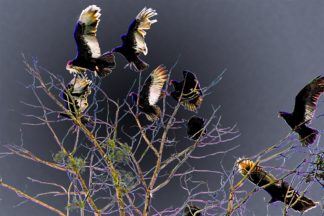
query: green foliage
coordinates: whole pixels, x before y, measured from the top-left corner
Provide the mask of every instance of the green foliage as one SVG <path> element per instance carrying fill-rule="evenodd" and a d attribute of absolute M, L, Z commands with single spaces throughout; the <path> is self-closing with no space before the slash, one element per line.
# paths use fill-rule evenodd
<path fill-rule="evenodd" d="M 107 144 L 108 147 L 113 150 L 116 148 L 116 144 L 114 140 L 112 139 L 108 139 Z"/>
<path fill-rule="evenodd" d="M 54 155 L 53 159 L 56 163 L 60 163 L 60 164 L 64 163 L 66 155 L 62 150 L 58 152 Z"/>
<path fill-rule="evenodd" d="M 136 180 L 136 176 L 131 172 L 126 171 L 122 171 L 121 173 L 120 171 L 121 179 L 121 184 L 126 188 L 134 184 L 135 184 Z"/>
<path fill-rule="evenodd" d="M 86 164 L 86 162 L 83 158 L 79 157 L 75 157 L 74 156 L 73 161 L 69 160 L 67 155 L 62 151 L 60 151 L 56 153 L 53 158 L 54 161 L 61 164 L 65 164 L 65 165 L 68 169 L 72 169 L 73 170 L 75 168 L 79 170 L 81 172 L 83 172 Z"/>
<path fill-rule="evenodd" d="M 312 171 L 306 176 L 306 181 L 307 183 L 315 180 L 316 178 L 318 182 L 319 181 L 324 181 L 324 152 L 320 152 L 315 156 L 314 167 Z"/>
<path fill-rule="evenodd" d="M 321 153 L 317 155 L 315 163 L 316 163 L 317 171 L 315 175 L 317 178 L 322 180 L 323 182 L 324 180 L 324 152 Z"/>
<path fill-rule="evenodd" d="M 67 204 L 66 209 L 70 210 L 74 210 L 83 209 L 85 207 L 85 203 L 81 200 L 79 200 L 75 197 L 74 196 L 72 202 L 68 203 L 68 206 Z"/>
<path fill-rule="evenodd" d="M 109 150 L 108 153 L 111 160 L 117 163 L 126 163 L 128 159 L 128 155 L 132 152 L 131 151 L 130 147 L 126 144 L 120 144 L 119 142 L 119 147 L 116 146 L 116 142 L 112 139 L 108 139 L 107 144 Z"/>
<path fill-rule="evenodd" d="M 320 153 L 322 154 L 318 154 L 316 157 L 316 158 L 315 162 L 318 170 L 323 171 L 324 171 L 324 153 Z"/>
<path fill-rule="evenodd" d="M 84 172 L 85 168 L 86 162 L 83 158 L 79 157 L 75 157 L 77 158 L 74 158 L 74 163 L 71 161 L 67 161 L 69 162 L 65 165 L 70 169 L 71 169 L 75 168 L 79 170 L 80 172 Z"/>

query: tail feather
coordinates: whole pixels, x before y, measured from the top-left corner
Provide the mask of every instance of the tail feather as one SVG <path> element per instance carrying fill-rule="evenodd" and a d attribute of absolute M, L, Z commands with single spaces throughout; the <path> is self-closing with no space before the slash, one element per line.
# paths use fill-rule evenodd
<path fill-rule="evenodd" d="M 115 59 L 115 57 L 113 53 L 108 51 L 108 52 L 105 53 L 100 56 L 99 59 L 103 60 L 106 64 L 108 66 L 112 68 L 112 69 L 115 68 L 116 64 Z"/>
<path fill-rule="evenodd" d="M 98 65 L 98 69 L 96 71 L 99 77 L 104 77 L 110 74 L 115 67 L 116 65 L 115 58 L 114 54 L 110 52 L 106 52 L 101 56 L 99 58 Z"/>
<path fill-rule="evenodd" d="M 154 122 L 152 121 L 157 121 L 161 116 L 161 111 L 160 107 L 156 106 L 152 106 L 153 110 L 153 112 L 147 113 L 145 113 L 146 116 L 148 120 Z"/>
<path fill-rule="evenodd" d="M 318 131 L 312 128 L 305 126 L 298 131 L 300 141 L 306 146 L 313 144 L 317 137 L 319 133 Z"/>
<path fill-rule="evenodd" d="M 128 67 L 132 70 L 137 72 L 141 72 L 148 68 L 149 65 L 145 62 L 142 60 L 138 58 L 136 59 L 132 62 L 128 62 L 130 63 L 126 65 L 125 68 Z"/>

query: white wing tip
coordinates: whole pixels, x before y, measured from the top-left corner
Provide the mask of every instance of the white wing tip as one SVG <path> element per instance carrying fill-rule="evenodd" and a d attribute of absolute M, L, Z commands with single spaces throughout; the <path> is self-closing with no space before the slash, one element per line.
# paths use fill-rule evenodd
<path fill-rule="evenodd" d="M 159 14 L 156 12 L 157 11 L 151 8 L 144 7 L 138 14 L 136 17 L 136 19 L 142 19 L 144 17 L 150 18 L 157 15 Z"/>
<path fill-rule="evenodd" d="M 94 12 L 96 11 L 99 12 L 101 11 L 101 8 L 96 5 L 89 5 L 88 7 L 83 10 L 83 12 L 95 11 Z"/>
<path fill-rule="evenodd" d="M 80 21 L 83 23 L 87 23 L 91 21 L 94 18 L 98 20 L 101 15 L 101 8 L 95 5 L 91 5 L 89 6 L 83 10 L 82 10 L 79 20 Z"/>

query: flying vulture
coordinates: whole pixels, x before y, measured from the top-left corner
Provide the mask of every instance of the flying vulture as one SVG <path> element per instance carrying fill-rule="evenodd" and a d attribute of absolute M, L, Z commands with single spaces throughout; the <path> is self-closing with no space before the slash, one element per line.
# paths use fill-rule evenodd
<path fill-rule="evenodd" d="M 248 179 L 254 184 L 265 190 L 271 197 L 270 203 L 277 202 L 275 201 L 280 201 L 284 203 L 294 210 L 301 212 L 305 212 L 310 209 L 316 206 L 316 203 L 310 199 L 302 195 L 295 191 L 293 187 L 289 185 L 289 183 L 275 177 L 271 174 L 262 169 L 263 168 L 252 161 L 247 159 L 238 159 L 236 163 L 238 167 L 240 174 L 244 176 L 249 174 Z"/>
<path fill-rule="evenodd" d="M 74 59 L 67 62 L 66 69 L 71 73 L 78 74 L 83 73 L 87 70 L 93 71 L 96 76 L 104 77 L 112 72 L 115 67 L 115 58 L 112 52 L 108 52 L 101 54 L 100 47 L 96 35 L 98 25 L 100 21 L 100 13 L 101 9 L 95 5 L 91 5 L 84 9 L 81 14 L 75 28 L 74 35 L 75 40 L 77 45 L 77 55 Z"/>
<path fill-rule="evenodd" d="M 283 118 L 292 129 L 294 131 L 298 133 L 300 141 L 306 146 L 313 143 L 316 139 L 319 132 L 312 128 L 308 127 L 308 126 L 313 118 L 315 113 L 318 100 L 320 96 L 324 91 L 324 76 L 318 76 L 303 88 L 298 94 L 295 99 L 295 105 L 294 109 L 292 113 L 283 112 L 279 112 L 279 116 Z"/>
<path fill-rule="evenodd" d="M 139 94 L 133 92 L 129 93 L 132 98 L 133 103 L 136 103 L 140 111 L 144 113 L 149 121 L 155 121 L 159 119 L 161 114 L 161 110 L 160 109 L 156 104 L 160 98 L 164 94 L 162 90 L 163 86 L 167 79 L 167 69 L 163 65 L 159 65 L 156 69 L 152 71 L 150 75 L 146 80 Z"/>
<path fill-rule="evenodd" d="M 202 215 L 200 211 L 201 211 L 201 209 L 195 206 L 191 205 L 188 206 L 187 205 L 184 211 L 184 216 L 200 216 Z"/>
<path fill-rule="evenodd" d="M 146 46 L 145 40 L 146 30 L 149 30 L 152 24 L 156 23 L 157 19 L 151 20 L 151 18 L 157 15 L 156 11 L 151 8 L 144 7 L 132 22 L 129 27 L 127 33 L 121 36 L 122 41 L 122 45 L 113 49 L 113 52 L 117 52 L 122 54 L 126 58 L 129 63 L 124 67 L 128 67 L 134 71 L 140 72 L 144 70 L 148 67 L 148 64 L 142 60 L 138 57 L 142 54 L 147 55 L 148 51 L 147 44 Z"/>
<path fill-rule="evenodd" d="M 77 76 L 71 80 L 62 93 L 61 96 L 65 103 L 65 107 L 76 117 L 80 116 L 81 114 L 81 121 L 84 125 L 90 121 L 86 117 L 82 115 L 84 113 L 88 106 L 88 97 L 91 93 L 91 81 L 83 77 Z M 66 113 L 60 113 L 61 116 L 68 118 L 70 118 L 70 116 Z"/>
<path fill-rule="evenodd" d="M 199 108 L 203 101 L 203 95 L 199 82 L 194 73 L 186 70 L 183 73 L 184 80 L 180 82 L 174 80 L 170 80 L 170 85 L 172 84 L 174 88 L 174 92 L 171 92 L 171 96 L 176 100 L 180 102 L 187 110 L 191 111 L 195 111 Z"/>
<path fill-rule="evenodd" d="M 197 140 L 205 134 L 206 134 L 206 130 L 203 130 L 204 126 L 204 119 L 201 118 L 196 116 L 194 116 L 190 118 L 187 125 L 187 133 L 190 138 L 194 140 Z"/>

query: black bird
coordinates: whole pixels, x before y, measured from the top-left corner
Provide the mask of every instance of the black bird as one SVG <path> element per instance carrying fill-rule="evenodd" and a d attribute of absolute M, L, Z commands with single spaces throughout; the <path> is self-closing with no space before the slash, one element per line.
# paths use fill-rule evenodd
<path fill-rule="evenodd" d="M 172 84 L 174 88 L 175 91 L 171 92 L 171 96 L 176 100 L 180 102 L 187 110 L 191 111 L 195 111 L 199 108 L 203 101 L 203 95 L 199 82 L 194 73 L 186 70 L 183 73 L 184 80 L 180 82 L 174 80 L 170 80 L 170 85 Z"/>
<path fill-rule="evenodd" d="M 195 206 L 191 205 L 188 206 L 187 205 L 184 211 L 184 216 L 200 216 L 202 215 L 201 212 L 199 212 L 201 209 Z"/>
<path fill-rule="evenodd" d="M 78 74 L 83 73 L 88 69 L 101 77 L 105 77 L 106 75 L 110 74 L 115 67 L 115 58 L 112 52 L 107 52 L 102 55 L 98 41 L 96 35 L 98 25 L 100 21 L 100 13 L 101 9 L 95 5 L 91 5 L 84 9 L 81 14 L 75 28 L 74 35 L 75 40 L 77 45 L 77 55 L 74 59 L 67 62 L 66 69 L 72 73 Z"/>
<path fill-rule="evenodd" d="M 129 67 L 130 69 L 139 72 L 145 70 L 149 65 L 138 57 L 142 54 L 147 55 L 148 51 L 147 44 L 146 46 L 145 40 L 146 30 L 150 29 L 151 25 L 157 22 L 157 20 L 151 20 L 151 18 L 157 15 L 156 11 L 151 8 L 146 8 L 145 6 L 132 22 L 129 27 L 127 33 L 121 36 L 122 41 L 122 45 L 113 49 L 113 52 L 118 52 L 122 54 L 126 58 L 129 63 L 125 67 Z"/>
<path fill-rule="evenodd" d="M 91 93 L 91 88 L 90 86 L 92 82 L 89 80 L 83 77 L 77 76 L 71 80 L 62 93 L 61 96 L 65 103 L 65 107 L 72 113 L 72 115 L 76 117 L 81 116 L 81 121 L 84 125 L 85 124 L 89 122 L 88 118 L 82 115 L 85 111 L 88 106 L 88 97 Z M 60 116 L 62 116 L 66 118 L 70 118 L 70 116 L 66 113 L 60 113 Z"/>
<path fill-rule="evenodd" d="M 133 103 L 136 103 L 140 111 L 144 113 L 149 121 L 155 121 L 159 119 L 161 115 L 161 113 L 160 106 L 159 108 L 156 104 L 160 98 L 160 97 L 164 95 L 162 89 L 167 79 L 167 72 L 168 72 L 164 66 L 160 65 L 156 69 L 152 71 L 150 75 L 146 80 L 139 94 L 133 92 L 129 93 L 132 98 Z"/>
<path fill-rule="evenodd" d="M 324 76 L 318 76 L 303 88 L 298 94 L 295 99 L 295 105 L 293 113 L 279 112 L 279 116 L 283 118 L 292 129 L 294 131 L 298 133 L 300 141 L 306 146 L 313 143 L 316 139 L 319 132 L 315 129 L 308 127 L 308 126 L 313 118 L 317 107 L 317 103 L 320 96 L 324 91 Z"/>
<path fill-rule="evenodd" d="M 299 194 L 288 182 L 281 180 L 283 179 L 278 179 L 271 174 L 265 171 L 262 167 L 250 160 L 246 159 L 238 159 L 236 163 L 238 167 L 240 173 L 244 176 L 248 174 L 249 181 L 263 189 L 272 197 L 269 203 L 280 201 L 284 203 L 295 210 L 301 212 L 305 212 L 310 209 L 315 207 L 317 203 L 308 198 L 304 196 Z"/>
<path fill-rule="evenodd" d="M 206 134 L 206 130 L 207 129 L 203 130 L 204 126 L 204 119 L 201 118 L 196 116 L 192 116 L 188 122 L 187 127 L 187 133 L 190 138 L 194 140 L 198 140 L 201 137 Z"/>

